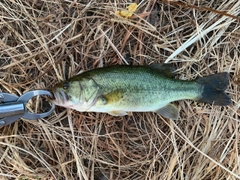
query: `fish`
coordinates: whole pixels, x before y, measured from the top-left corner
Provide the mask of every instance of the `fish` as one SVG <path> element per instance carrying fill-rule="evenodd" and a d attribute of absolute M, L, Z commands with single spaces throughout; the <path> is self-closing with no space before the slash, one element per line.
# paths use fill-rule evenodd
<path fill-rule="evenodd" d="M 175 79 L 172 66 L 168 64 L 156 64 L 149 66 L 141 66 L 119 65 L 98 68 L 86 71 L 56 85 L 52 90 L 55 98 L 52 102 L 56 105 L 76 110 L 80 112 L 92 112 L 107 113 L 114 116 L 124 116 L 131 112 L 155 112 L 168 119 L 177 120 L 179 117 L 179 109 L 171 102 L 182 100 L 193 100 L 202 103 L 206 103 L 221 106 L 231 105 L 231 98 L 227 95 L 225 91 L 229 83 L 229 73 L 223 72 L 203 77 L 198 78 L 194 80 L 187 80 Z"/>

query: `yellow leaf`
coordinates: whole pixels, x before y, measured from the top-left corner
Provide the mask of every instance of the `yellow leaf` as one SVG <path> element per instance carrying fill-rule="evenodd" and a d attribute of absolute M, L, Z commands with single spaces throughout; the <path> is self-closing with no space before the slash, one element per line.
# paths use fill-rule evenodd
<path fill-rule="evenodd" d="M 137 3 L 133 3 L 126 7 L 127 10 L 117 11 L 116 10 L 116 14 L 121 16 L 127 18 L 131 17 L 135 11 L 136 11 L 138 7 Z"/>
<path fill-rule="evenodd" d="M 133 3 L 131 4 L 126 8 L 133 13 L 137 10 L 138 6 L 137 3 Z"/>

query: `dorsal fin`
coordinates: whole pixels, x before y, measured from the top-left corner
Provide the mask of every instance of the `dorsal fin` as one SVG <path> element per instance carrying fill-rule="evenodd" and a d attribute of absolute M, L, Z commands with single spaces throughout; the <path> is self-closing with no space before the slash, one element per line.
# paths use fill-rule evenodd
<path fill-rule="evenodd" d="M 170 78 L 174 77 L 174 73 L 175 69 L 172 65 L 173 64 L 169 64 L 165 63 L 167 64 L 162 63 L 162 64 L 153 63 L 153 64 L 148 65 L 151 67 L 151 68 L 159 70 L 161 73 L 168 77 L 172 77 Z"/>

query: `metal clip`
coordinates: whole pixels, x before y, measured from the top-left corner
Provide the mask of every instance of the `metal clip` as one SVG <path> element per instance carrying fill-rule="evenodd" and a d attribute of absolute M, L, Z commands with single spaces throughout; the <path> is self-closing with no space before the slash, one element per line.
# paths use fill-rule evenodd
<path fill-rule="evenodd" d="M 52 95 L 49 91 L 43 90 L 33 90 L 35 91 L 30 91 L 24 94 L 20 97 L 17 96 L 12 94 L 6 93 L 0 93 L 0 126 L 5 126 L 17 121 L 20 117 L 31 120 L 35 120 L 41 118 L 43 118 L 49 115 L 54 111 L 55 106 L 53 103 L 51 109 L 47 112 L 38 114 L 34 113 L 31 113 L 27 110 L 26 105 L 29 100 L 35 96 L 42 95 L 47 95 L 51 97 L 52 97 Z"/>

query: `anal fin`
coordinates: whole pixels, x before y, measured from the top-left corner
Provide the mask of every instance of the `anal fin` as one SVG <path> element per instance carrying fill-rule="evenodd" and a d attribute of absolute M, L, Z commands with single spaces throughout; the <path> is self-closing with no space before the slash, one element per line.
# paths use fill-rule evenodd
<path fill-rule="evenodd" d="M 170 119 L 177 120 L 179 116 L 179 112 L 178 108 L 174 105 L 170 103 L 165 106 L 155 111 L 157 113 L 165 117 Z"/>

